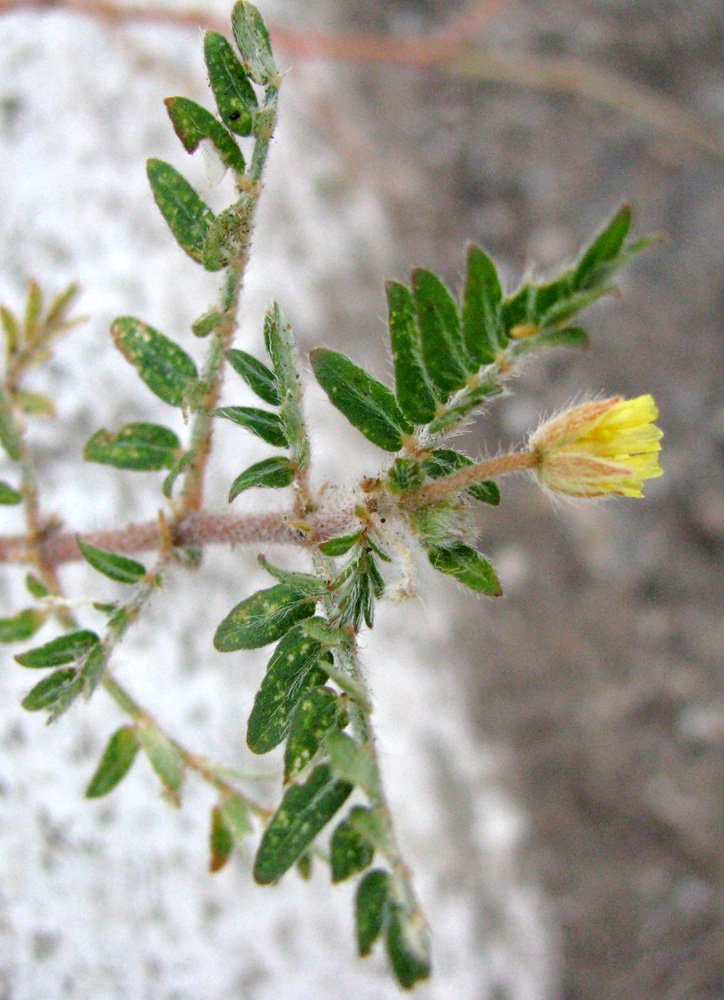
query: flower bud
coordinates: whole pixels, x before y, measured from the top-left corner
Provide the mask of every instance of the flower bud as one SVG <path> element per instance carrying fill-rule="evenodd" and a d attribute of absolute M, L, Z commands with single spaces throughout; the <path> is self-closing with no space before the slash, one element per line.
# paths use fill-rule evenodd
<path fill-rule="evenodd" d="M 646 480 L 660 476 L 663 472 L 658 461 L 662 431 L 654 424 L 658 411 L 651 395 L 645 395 L 631 400 L 616 397 L 588 402 L 575 407 L 542 423 L 530 438 L 529 445 L 534 461 L 534 471 L 542 485 L 555 492 L 578 497 L 593 497 L 611 493 L 636 497 L 643 497 L 642 486 Z"/>

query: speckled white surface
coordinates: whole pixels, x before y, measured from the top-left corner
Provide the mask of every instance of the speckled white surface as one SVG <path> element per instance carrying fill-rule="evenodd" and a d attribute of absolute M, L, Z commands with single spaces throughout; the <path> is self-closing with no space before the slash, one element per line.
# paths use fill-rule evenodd
<path fill-rule="evenodd" d="M 354 956 L 350 885 L 331 888 L 321 868 L 308 884 L 289 874 L 277 890 L 255 886 L 242 853 L 215 877 L 207 873 L 209 789 L 190 778 L 179 812 L 161 801 L 155 778 L 140 756 L 131 774 L 108 799 L 87 803 L 83 788 L 119 715 L 102 692 L 48 728 L 18 705 L 33 681 L 5 653 L 0 671 L 0 1000 L 200 1000 L 333 1000 L 352 996 L 375 1000 L 398 996 L 380 953 L 362 963 Z M 0 300 L 17 307 L 31 275 L 55 292 L 72 278 L 84 286 L 80 308 L 91 318 L 33 383 L 51 393 L 61 417 L 56 425 L 32 429 L 47 506 L 76 530 L 152 516 L 159 505 L 158 480 L 82 464 L 82 444 L 93 429 L 135 419 L 169 421 L 182 433 L 180 418 L 149 394 L 109 343 L 108 324 L 116 314 L 135 313 L 178 339 L 199 359 L 204 347 L 188 333 L 190 323 L 213 299 L 217 282 L 181 254 L 164 228 L 147 188 L 143 162 L 150 155 L 170 159 L 203 188 L 204 164 L 185 158 L 163 113 L 162 98 L 178 92 L 206 102 L 200 47 L 194 33 L 154 27 L 117 29 L 72 15 L 20 13 L 0 18 Z M 414 993 L 421 998 L 544 1000 L 555 989 L 555 937 L 536 895 L 518 877 L 515 855 L 526 821 L 501 788 L 502 760 L 472 737 L 461 698 L 442 666 L 452 646 L 440 587 L 424 605 L 386 608 L 366 644 L 385 771 L 402 838 L 435 933 L 435 977 Z M 170 731 L 198 750 L 241 767 L 259 766 L 244 747 L 245 720 L 264 665 L 264 655 L 219 656 L 211 647 L 212 629 L 225 612 L 261 578 L 252 558 L 212 549 L 196 577 L 178 573 L 115 657 L 116 673 Z M 287 82 L 278 140 L 274 148 L 244 307 L 244 347 L 259 345 L 262 309 L 276 295 L 290 318 L 309 334 L 325 326 L 319 276 L 351 279 L 359 255 L 387 252 L 384 212 L 370 193 L 349 191 L 330 208 L 318 184 L 331 154 L 316 149 L 302 97 L 294 99 L 293 77 Z M 265 451 L 231 425 L 220 433 L 209 485 L 210 505 L 222 508 L 231 477 Z M 98 579 L 80 566 L 63 571 L 69 594 L 97 597 Z M 371 455 L 350 433 L 344 440 L 344 477 L 351 477 Z M 317 389 L 309 394 L 313 420 L 346 435 Z M 21 575 L 0 583 L 3 614 L 19 608 Z M 20 530 L 18 512 L 2 510 L 0 531 Z M 335 467 L 335 455 L 319 449 L 319 475 Z M 82 612 L 90 628 L 101 623 L 92 610 Z"/>

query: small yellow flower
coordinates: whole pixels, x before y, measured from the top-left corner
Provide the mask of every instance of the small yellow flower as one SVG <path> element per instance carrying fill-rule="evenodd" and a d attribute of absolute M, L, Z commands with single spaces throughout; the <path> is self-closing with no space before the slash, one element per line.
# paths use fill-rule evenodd
<path fill-rule="evenodd" d="M 658 411 L 651 394 L 629 400 L 618 397 L 584 403 L 544 422 L 530 438 L 529 445 L 534 461 L 534 470 L 542 484 L 556 492 L 579 497 L 593 497 L 611 493 L 635 497 L 643 497 L 642 486 L 646 480 L 660 476 L 663 472 L 658 461 L 662 431 L 654 424 Z"/>

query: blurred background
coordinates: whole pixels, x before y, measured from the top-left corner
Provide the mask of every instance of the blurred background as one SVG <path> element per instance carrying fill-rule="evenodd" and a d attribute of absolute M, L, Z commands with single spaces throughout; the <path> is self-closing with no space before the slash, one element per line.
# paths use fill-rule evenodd
<path fill-rule="evenodd" d="M 621 296 L 586 315 L 593 345 L 586 354 L 556 352 L 527 366 L 508 394 L 469 430 L 463 443 L 476 457 L 520 440 L 543 414 L 587 393 L 654 394 L 660 408 L 665 476 L 649 485 L 646 499 L 556 506 L 524 480 L 504 484 L 503 505 L 481 519 L 481 546 L 499 570 L 507 596 L 482 602 L 421 571 L 424 600 L 386 608 L 366 648 L 393 806 L 435 933 L 436 976 L 416 996 L 468 1000 L 715 1000 L 724 995 L 724 631 L 721 570 L 724 541 L 724 14 L 719 0 L 518 0 L 476 5 L 477 22 L 454 21 L 462 6 L 451 2 L 260 2 L 268 21 L 288 30 L 375 36 L 365 62 L 312 57 L 280 32 L 277 59 L 286 70 L 281 119 L 260 216 L 239 344 L 259 348 L 263 310 L 276 296 L 305 348 L 334 346 L 389 379 L 383 282 L 426 265 L 458 288 L 468 239 L 488 248 L 512 289 L 525 274 L 544 275 L 566 263 L 622 201 L 632 202 L 638 231 L 664 237 L 626 270 Z M 355 959 L 348 887 L 331 888 L 320 870 L 309 885 L 291 875 L 274 891 L 253 886 L 244 856 L 213 879 L 205 873 L 209 792 L 191 782 L 181 812 L 169 809 L 141 763 L 108 801 L 85 803 L 82 792 L 118 716 L 100 694 L 48 729 L 18 706 L 30 684 L 8 653 L 0 671 L 0 998 L 62 997 L 229 998 L 395 997 L 381 957 Z M 79 309 L 89 316 L 32 385 L 53 395 L 60 420 L 31 427 L 47 509 L 77 531 L 153 516 L 161 501 L 156 479 L 83 465 L 81 447 L 94 429 L 136 419 L 173 421 L 111 347 L 107 325 L 118 314 L 138 314 L 200 356 L 188 327 L 213 299 L 217 282 L 181 255 L 156 212 L 145 180 L 144 159 L 157 155 L 178 165 L 212 203 L 225 192 L 209 188 L 203 163 L 185 158 L 165 116 L 162 98 L 181 93 L 209 106 L 198 29 L 163 23 L 117 23 L 103 16 L 0 5 L 0 301 L 18 309 L 33 276 L 52 294 L 74 279 L 84 287 Z M 213 550 L 189 587 L 180 574 L 120 653 L 117 672 L 153 713 L 195 749 L 250 768 L 243 727 L 265 658 L 221 658 L 209 647 L 216 621 L 260 580 L 251 558 Z M 312 385 L 308 403 L 319 437 L 316 475 L 351 481 L 381 457 L 338 419 Z M 220 430 L 208 505 L 222 510 L 230 479 L 264 452 L 233 426 Z M 443 48 L 416 57 L 418 66 L 395 66 L 395 34 L 437 40 Z M 63 571 L 69 594 L 96 594 L 92 577 L 76 566 Z M 0 586 L 5 615 L 23 605 L 13 573 Z M 1 512 L 0 531 L 18 532 L 17 514 Z M 227 5 L 214 0 L 203 11 L 224 23 Z M 246 402 L 238 385 L 228 385 L 228 401 Z"/>

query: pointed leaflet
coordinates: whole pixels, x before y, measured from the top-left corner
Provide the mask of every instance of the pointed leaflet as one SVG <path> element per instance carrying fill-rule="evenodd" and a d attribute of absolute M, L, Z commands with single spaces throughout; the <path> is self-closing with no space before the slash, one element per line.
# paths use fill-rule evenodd
<path fill-rule="evenodd" d="M 458 543 L 449 547 L 429 547 L 428 557 L 433 567 L 444 574 L 453 576 L 459 582 L 476 591 L 491 596 L 501 596 L 502 588 L 492 565 L 475 549 L 462 543 Z"/>
<path fill-rule="evenodd" d="M 342 724 L 343 719 L 339 697 L 335 691 L 327 687 L 318 686 L 307 688 L 302 694 L 290 715 L 288 733 L 285 748 L 285 781 L 301 771 L 309 762 L 317 751 L 324 735 L 332 728 Z"/>
<path fill-rule="evenodd" d="M 13 461 L 19 461 L 22 455 L 22 436 L 16 420 L 13 414 L 11 403 L 2 387 L 0 385 L 0 443 Z"/>
<path fill-rule="evenodd" d="M 279 74 L 273 57 L 269 35 L 263 20 L 256 6 L 246 0 L 237 0 L 232 13 L 232 31 L 241 56 L 242 63 L 246 72 L 254 82 L 263 85 Z"/>
<path fill-rule="evenodd" d="M 275 413 L 257 408 L 240 406 L 226 406 L 212 411 L 213 415 L 225 418 L 245 428 L 271 445 L 278 447 L 285 447 L 288 443 L 280 417 Z"/>
<path fill-rule="evenodd" d="M 322 577 L 312 574 L 291 570 L 286 570 L 270 563 L 263 554 L 258 556 L 258 562 L 271 576 L 290 587 L 301 595 L 318 598 L 328 594 L 328 583 Z"/>
<path fill-rule="evenodd" d="M 247 731 L 247 744 L 253 753 L 262 754 L 268 752 L 284 740 L 290 725 L 290 714 L 299 700 L 308 688 L 322 685 L 327 677 L 324 668 L 323 658 L 329 656 L 322 644 L 308 637 L 299 624 L 287 633 L 279 643 L 269 663 L 249 717 Z"/>
<path fill-rule="evenodd" d="M 309 449 L 305 427 L 300 386 L 300 360 L 289 324 L 284 322 L 279 306 L 276 301 L 266 313 L 264 323 L 264 340 L 272 362 L 281 400 L 280 407 L 280 416 L 288 442 L 293 450 L 293 457 L 302 471 L 309 465 Z"/>
<path fill-rule="evenodd" d="M 101 549 L 83 541 L 80 537 L 76 537 L 76 543 L 82 555 L 91 566 L 99 572 L 116 581 L 127 584 L 136 584 L 147 574 L 144 566 L 135 560 Z"/>
<path fill-rule="evenodd" d="M 187 152 L 192 153 L 198 148 L 199 143 L 206 139 L 210 140 L 220 156 L 224 165 L 243 175 L 245 168 L 244 158 L 236 142 L 229 133 L 210 112 L 193 101 L 183 97 L 170 97 L 164 102 L 175 131 Z"/>
<path fill-rule="evenodd" d="M 370 953 L 375 942 L 382 932 L 388 920 L 391 906 L 390 887 L 390 875 L 380 868 L 366 874 L 357 887 L 355 909 L 358 949 L 360 956 L 364 957 Z"/>
<path fill-rule="evenodd" d="M 279 807 L 266 828 L 255 859 L 254 876 L 259 884 L 268 884 L 278 881 L 306 850 L 316 836 L 342 805 L 352 791 L 352 785 L 342 781 L 335 780 L 328 765 L 319 765 L 304 785 L 289 787 Z"/>
<path fill-rule="evenodd" d="M 311 352 L 310 357 L 315 376 L 333 404 L 342 412 L 344 416 L 374 444 L 387 451 L 396 452 L 402 447 L 404 435 L 410 435 L 413 430 L 398 407 L 392 392 L 344 355 L 328 349 L 318 349 Z"/>
<path fill-rule="evenodd" d="M 273 587 L 259 591 L 234 607 L 218 627 L 214 639 L 214 645 L 217 650 L 224 652 L 261 647 L 279 639 L 296 623 L 313 615 L 316 601 L 285 584 L 279 584 Z"/>
<path fill-rule="evenodd" d="M 93 647 L 99 644 L 100 640 L 97 634 L 88 630 L 80 630 L 59 637 L 15 657 L 16 662 L 27 668 L 42 669 L 60 666 L 77 661 Z"/>
<path fill-rule="evenodd" d="M 118 317 L 111 326 L 111 333 L 116 347 L 135 368 L 143 381 L 159 398 L 171 405 L 181 407 L 198 378 L 198 374 L 195 363 L 181 347 L 149 325 L 133 317 Z"/>
<path fill-rule="evenodd" d="M 584 253 L 575 270 L 573 278 L 573 287 L 577 290 L 587 289 L 605 280 L 615 267 L 631 225 L 631 208 L 625 204 L 613 217 Z"/>
<path fill-rule="evenodd" d="M 214 217 L 212 212 L 182 175 L 171 165 L 157 159 L 148 159 L 147 164 L 147 174 L 157 206 L 182 249 L 196 262 L 202 263 L 204 243 Z"/>
<path fill-rule="evenodd" d="M 124 426 L 115 434 L 103 429 L 94 433 L 85 446 L 84 459 L 110 465 L 127 470 L 151 471 L 174 467 L 181 447 L 179 439 L 173 431 L 162 426 L 148 423 L 133 423 Z"/>
<path fill-rule="evenodd" d="M 253 465 L 241 473 L 234 481 L 230 489 L 229 502 L 233 501 L 242 492 L 253 487 L 282 488 L 291 484 L 294 479 L 294 469 L 289 459 L 282 456 L 267 459 Z"/>
<path fill-rule="evenodd" d="M 499 315 L 499 309 L 502 298 L 502 291 L 495 266 L 486 253 L 479 247 L 472 245 L 468 248 L 467 271 L 463 297 L 462 323 L 464 343 L 469 356 L 477 366 L 494 362 L 498 348 L 504 346 L 504 342 Z"/>
<path fill-rule="evenodd" d="M 11 617 L 0 619 L 0 643 L 10 643 L 30 639 L 40 629 L 46 618 L 46 613 L 36 609 L 30 608 L 22 611 Z"/>
<path fill-rule="evenodd" d="M 444 401 L 455 391 L 464 385 L 468 372 L 478 368 L 469 365 L 465 356 L 459 318 L 454 300 L 445 286 L 435 274 L 424 269 L 418 269 L 413 274 L 413 289 L 422 344 L 422 354 L 429 379 L 439 391 Z"/>
<path fill-rule="evenodd" d="M 395 372 L 397 401 L 403 414 L 415 424 L 426 424 L 434 417 L 437 401 L 433 390 L 428 382 L 422 357 L 422 347 L 417 322 L 414 296 L 406 287 L 396 282 L 389 281 L 386 285 L 391 346 Z"/>
<path fill-rule="evenodd" d="M 358 531 L 344 536 L 340 536 L 330 539 L 319 546 L 321 551 L 326 555 L 333 557 L 343 556 L 352 549 L 362 536 L 362 531 Z"/>
<path fill-rule="evenodd" d="M 251 133 L 253 125 L 253 118 L 257 105 L 256 94 L 243 68 L 236 57 L 230 44 L 223 35 L 210 31 L 204 35 L 204 53 L 211 87 L 216 101 L 220 116 L 227 128 L 239 135 L 245 136 Z"/>
<path fill-rule="evenodd" d="M 127 725 L 116 731 L 110 738 L 97 769 L 86 790 L 86 798 L 93 798 L 105 795 L 118 785 L 128 772 L 134 760 L 139 747 L 139 743 L 135 727 L 131 725 Z"/>
<path fill-rule="evenodd" d="M 230 349 L 226 354 L 227 359 L 234 369 L 244 380 L 256 395 L 271 406 L 279 406 L 282 401 L 278 383 L 275 374 L 262 362 L 246 352 L 238 349 Z"/>

